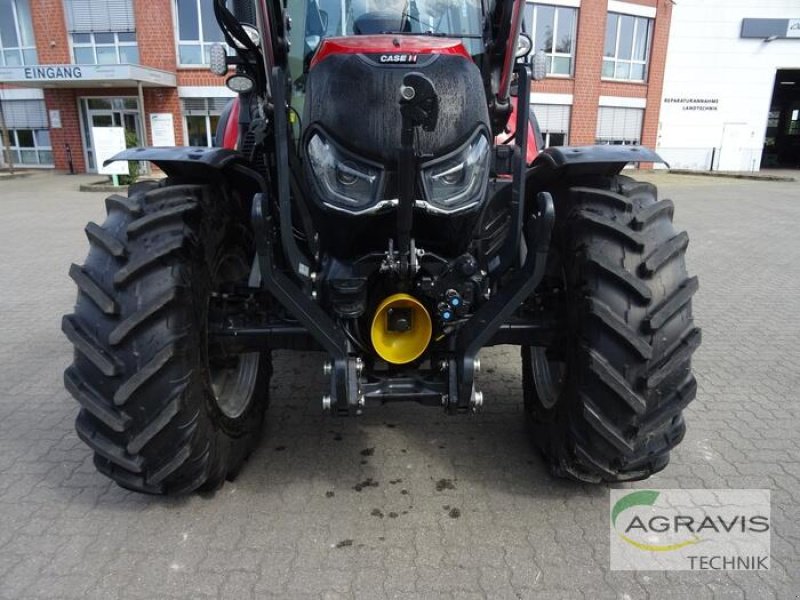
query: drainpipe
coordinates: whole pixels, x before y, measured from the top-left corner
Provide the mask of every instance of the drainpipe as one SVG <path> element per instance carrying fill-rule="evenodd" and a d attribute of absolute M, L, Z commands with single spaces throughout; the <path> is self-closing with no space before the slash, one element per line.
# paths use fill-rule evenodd
<path fill-rule="evenodd" d="M 2 98 L 0 98 L 0 130 L 2 133 L 7 164 L 11 175 L 13 175 L 15 171 L 11 148 L 11 142 L 9 133 L 7 128 L 2 105 Z"/>
<path fill-rule="evenodd" d="M 142 134 L 142 139 L 139 144 L 143 147 L 148 147 L 148 142 L 147 127 L 145 115 L 145 108 L 143 90 L 142 82 L 138 81 L 137 90 L 138 88 L 139 117 L 140 123 L 140 127 Z M 150 165 L 146 161 L 144 164 L 144 171 L 146 174 L 150 174 Z"/>

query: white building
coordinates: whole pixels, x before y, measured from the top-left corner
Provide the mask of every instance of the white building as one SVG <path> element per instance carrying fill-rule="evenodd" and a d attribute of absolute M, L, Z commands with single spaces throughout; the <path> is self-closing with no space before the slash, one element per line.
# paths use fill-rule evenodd
<path fill-rule="evenodd" d="M 656 149 L 671 167 L 702 170 L 756 171 L 763 167 L 800 168 L 800 0 L 677 0 L 674 4 Z"/>

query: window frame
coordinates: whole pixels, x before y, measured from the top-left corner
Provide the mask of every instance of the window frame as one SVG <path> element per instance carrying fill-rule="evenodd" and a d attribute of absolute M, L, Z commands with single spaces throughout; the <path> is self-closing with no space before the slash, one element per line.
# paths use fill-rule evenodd
<path fill-rule="evenodd" d="M 550 61 L 550 66 L 547 71 L 546 77 L 553 78 L 569 79 L 574 77 L 577 48 L 577 28 L 579 17 L 579 8 L 571 6 L 567 6 L 559 4 L 551 4 L 547 2 L 537 2 L 527 1 L 526 8 L 531 7 L 531 15 L 530 30 L 528 34 L 531 38 L 533 45 L 533 52 L 537 52 L 537 45 L 535 37 L 537 21 L 537 8 L 541 6 L 550 7 L 554 9 L 553 20 L 551 24 L 554 32 L 553 43 L 553 50 L 550 52 L 545 51 L 545 55 Z M 570 10 L 573 16 L 573 20 L 571 34 L 571 53 L 556 52 L 557 41 L 555 35 L 558 31 L 559 13 L 559 9 Z M 568 58 L 570 62 L 569 74 L 551 72 L 557 58 Z"/>
<path fill-rule="evenodd" d="M 221 118 L 224 113 L 225 107 L 215 109 L 214 102 L 222 99 L 225 105 L 235 96 L 191 96 L 181 97 L 181 110 L 183 115 L 184 135 L 184 146 L 190 146 L 189 119 L 204 119 L 204 123 L 206 142 L 206 147 L 213 147 L 216 138 L 217 126 Z M 187 106 L 187 101 L 196 101 L 203 100 L 203 108 L 193 107 Z M 216 123 L 212 122 L 216 119 Z"/>
<path fill-rule="evenodd" d="M 531 110 L 537 117 L 537 121 L 544 144 L 544 148 L 553 147 L 552 141 L 552 136 L 563 136 L 564 140 L 559 146 L 564 146 L 569 145 L 570 131 L 570 127 L 573 110 L 572 100 L 568 103 L 563 102 L 555 103 L 541 103 L 531 101 Z M 544 109 L 552 107 L 556 107 L 564 111 L 566 109 L 564 127 L 552 127 L 553 123 L 548 119 L 544 118 L 545 114 Z"/>
<path fill-rule="evenodd" d="M 50 168 L 54 166 L 52 141 L 50 138 L 50 146 L 39 145 L 37 132 L 46 132 L 49 138 L 51 132 L 46 128 L 24 128 L 10 128 L 7 130 L 11 139 L 8 149 L 12 152 L 16 166 L 29 167 L 41 167 Z M 19 136 L 18 131 L 23 131 L 30 132 L 33 140 L 33 146 L 20 146 Z M 36 163 L 22 162 L 22 151 L 29 152 L 34 152 L 36 156 Z M 42 162 L 42 152 L 47 152 L 50 156 L 50 162 Z M 5 142 L 0 134 L 0 147 L 5 147 Z M 3 159 L 6 159 L 4 154 Z"/>
<path fill-rule="evenodd" d="M 214 44 L 221 43 L 225 48 L 229 55 L 231 51 L 223 39 L 215 41 L 205 41 L 203 26 L 203 0 L 194 0 L 197 9 L 198 39 L 186 40 L 182 40 L 180 36 L 180 13 L 178 0 L 172 0 L 171 5 L 173 12 L 173 26 L 175 34 L 175 42 L 176 62 L 178 69 L 207 69 L 209 65 L 207 58 L 208 54 L 208 49 Z M 185 63 L 181 61 L 181 45 L 192 45 L 200 47 L 200 56 L 201 62 L 197 63 Z M 213 11 L 213 4 L 209 8 Z"/>
<path fill-rule="evenodd" d="M 193 115 L 184 115 L 185 136 L 184 145 L 186 146 L 190 146 L 189 141 L 189 119 L 204 119 L 204 124 L 206 136 L 206 142 L 205 147 L 214 147 L 214 145 L 216 134 L 216 129 L 212 124 L 212 118 L 216 117 L 218 119 L 222 116 L 209 114 L 203 115 L 191 114 Z"/>
<path fill-rule="evenodd" d="M 141 64 L 140 59 L 138 45 L 138 37 L 135 31 L 116 31 L 114 32 L 69 32 L 69 38 L 71 49 L 72 64 L 91 64 L 95 65 L 120 64 Z M 116 61 L 115 63 L 102 63 L 98 62 L 97 47 L 104 48 L 114 48 Z M 77 62 L 76 49 L 91 49 L 94 60 L 94 62 L 90 63 Z M 136 48 L 137 60 L 135 63 L 122 62 L 121 48 Z M 114 43 L 97 43 L 95 36 L 98 34 L 114 34 Z M 119 39 L 119 34 L 125 34 L 130 33 L 134 35 L 134 41 L 130 42 L 121 42 Z M 75 42 L 75 35 L 86 35 L 90 36 L 90 42 Z"/>
<path fill-rule="evenodd" d="M 601 80 L 635 83 L 645 83 L 649 82 L 650 66 L 650 60 L 652 52 L 652 43 L 655 26 L 655 19 L 651 17 L 612 11 L 608 10 L 601 67 Z M 631 17 L 634 21 L 631 37 L 631 59 L 619 58 L 621 32 L 620 21 L 621 17 Z M 645 55 L 644 60 L 633 59 L 633 54 L 639 26 L 642 21 L 646 22 L 647 28 Z M 611 16 L 617 18 L 614 57 L 606 57 L 605 38 L 608 34 Z M 627 64 L 631 73 L 634 65 L 643 65 L 643 79 L 628 77 L 616 77 L 619 63 Z M 603 71 L 607 62 L 613 63 L 614 76 L 603 75 Z"/>
<path fill-rule="evenodd" d="M 568 133 L 559 132 L 542 131 L 544 142 L 544 148 L 556 147 L 569 146 L 569 138 Z M 562 144 L 553 145 L 551 136 L 563 136 L 564 140 Z"/>
<path fill-rule="evenodd" d="M 34 65 L 38 64 L 38 54 L 34 39 L 34 45 L 21 45 L 23 38 L 17 6 L 17 1 L 28 2 L 28 12 L 30 15 L 30 4 L 29 0 L 10 0 L 10 4 L 12 11 L 15 30 L 17 37 L 17 45 L 6 47 L 0 35 L 0 66 L 9 67 Z M 19 65 L 7 65 L 5 56 L 6 52 L 12 52 L 17 51 L 20 61 Z M 25 55 L 26 51 L 33 52 L 32 62 L 27 62 Z M 32 14 L 30 28 L 33 32 Z"/>
<path fill-rule="evenodd" d="M 608 106 L 602 105 L 598 107 L 598 130 L 600 125 L 601 113 L 602 109 L 613 109 L 631 111 L 637 111 L 638 118 L 640 122 L 638 135 L 636 138 L 626 139 L 626 136 L 604 137 L 600 137 L 598 132 L 595 134 L 595 145 L 610 145 L 633 146 L 641 145 L 644 131 L 644 121 L 646 108 L 635 107 L 631 106 Z"/>

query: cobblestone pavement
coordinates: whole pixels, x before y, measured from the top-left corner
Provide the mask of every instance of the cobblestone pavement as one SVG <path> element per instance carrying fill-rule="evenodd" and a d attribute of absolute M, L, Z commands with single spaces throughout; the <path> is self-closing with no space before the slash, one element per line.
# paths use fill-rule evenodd
<path fill-rule="evenodd" d="M 798 453 L 800 369 L 800 184 L 751 182 L 662 175 L 655 177 L 677 204 L 677 222 L 691 232 L 690 267 L 702 279 L 694 310 L 705 337 L 695 361 L 700 396 L 686 414 L 690 430 L 665 473 L 631 487 L 770 488 L 773 500 L 772 570 L 764 573 L 610 572 L 607 523 L 608 489 L 552 480 L 529 442 L 521 413 L 519 360 L 512 347 L 483 352 L 482 384 L 487 411 L 476 417 L 446 417 L 437 410 L 410 405 L 369 407 L 364 417 L 337 421 L 320 415 L 321 355 L 277 354 L 273 404 L 263 442 L 237 481 L 213 495 L 164 500 L 126 492 L 95 473 L 88 449 L 77 439 L 72 423 L 78 408 L 62 387 L 61 376 L 72 351 L 60 331 L 60 316 L 71 309 L 76 291 L 66 274 L 70 261 L 82 262 L 88 247 L 82 231 L 85 221 L 103 219 L 102 195 L 75 192 L 81 177 L 42 175 L 0 183 L 0 576 L 0 598 L 369 598 L 670 598 L 798 598 L 800 476 Z M 370 478 L 375 485 L 353 489 Z"/>

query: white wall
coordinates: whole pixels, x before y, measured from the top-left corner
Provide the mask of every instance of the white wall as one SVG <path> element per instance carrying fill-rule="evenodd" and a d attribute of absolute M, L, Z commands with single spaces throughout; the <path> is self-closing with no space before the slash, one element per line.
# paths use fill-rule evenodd
<path fill-rule="evenodd" d="M 796 0 L 679 0 L 674 6 L 667 59 L 657 145 L 659 154 L 674 168 L 708 169 L 711 158 L 711 148 L 717 148 L 716 165 L 722 170 L 751 171 L 759 168 L 776 71 L 782 68 L 800 68 L 800 39 L 779 39 L 771 42 L 739 38 L 743 18 L 800 18 L 800 2 Z M 718 104 L 675 103 L 669 99 L 718 100 Z M 686 110 L 687 107 L 716 106 L 717 110 Z"/>

